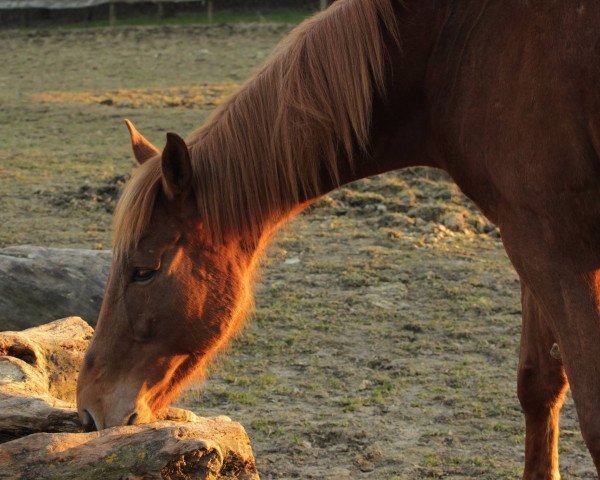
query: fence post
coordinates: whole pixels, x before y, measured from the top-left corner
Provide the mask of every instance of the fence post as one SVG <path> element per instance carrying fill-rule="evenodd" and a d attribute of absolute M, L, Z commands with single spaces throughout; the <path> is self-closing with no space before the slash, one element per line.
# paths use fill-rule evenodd
<path fill-rule="evenodd" d="M 116 24 L 116 4 L 114 0 L 110 0 L 109 3 L 109 26 L 113 28 Z"/>
<path fill-rule="evenodd" d="M 209 24 L 213 24 L 214 9 L 213 0 L 207 0 L 207 19 Z"/>

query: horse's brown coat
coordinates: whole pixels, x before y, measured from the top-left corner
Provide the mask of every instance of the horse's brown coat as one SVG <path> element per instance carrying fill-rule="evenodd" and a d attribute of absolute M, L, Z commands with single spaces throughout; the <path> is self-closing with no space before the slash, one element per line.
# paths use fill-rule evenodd
<path fill-rule="evenodd" d="M 250 304 L 251 276 L 264 246 L 279 224 L 311 201 L 339 185 L 374 174 L 417 164 L 443 168 L 500 229 L 506 249 L 522 280 L 524 320 L 517 389 L 527 422 L 525 479 L 558 479 L 558 416 L 569 378 L 584 438 L 598 469 L 600 465 L 600 26 L 600 4 L 593 0 L 550 2 L 501 1 L 341 0 L 294 31 L 260 72 L 253 77 L 188 140 L 189 159 L 178 136 L 170 135 L 162 156 L 144 158 L 153 149 L 137 136 L 132 140 L 141 165 L 121 198 L 115 221 L 115 258 L 96 334 L 79 381 L 79 409 L 90 413 L 99 428 L 135 420 L 144 421 L 165 406 L 187 379 L 199 371 L 236 330 Z M 560 346 L 561 361 L 549 355 L 554 342 Z"/>

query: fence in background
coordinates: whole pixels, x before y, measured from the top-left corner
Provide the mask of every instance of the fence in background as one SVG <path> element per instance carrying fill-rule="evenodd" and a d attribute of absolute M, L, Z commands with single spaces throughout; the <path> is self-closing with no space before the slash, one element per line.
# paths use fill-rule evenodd
<path fill-rule="evenodd" d="M 129 13 L 133 10 L 143 11 L 147 14 L 152 8 L 157 18 L 163 18 L 172 14 L 181 8 L 189 10 L 191 5 L 198 5 L 193 10 L 204 9 L 208 23 L 213 23 L 216 9 L 237 10 L 246 10 L 263 8 L 267 9 L 280 8 L 317 8 L 324 9 L 334 0 L 0 0 L 0 16 L 6 16 L 10 19 L 10 12 L 14 13 L 12 17 L 27 15 L 28 11 L 42 18 L 56 16 L 56 12 L 64 12 L 64 17 L 73 17 L 72 11 L 81 10 L 93 11 L 95 19 L 104 12 L 104 19 L 108 18 L 110 26 L 116 24 L 119 10 L 125 10 Z"/>

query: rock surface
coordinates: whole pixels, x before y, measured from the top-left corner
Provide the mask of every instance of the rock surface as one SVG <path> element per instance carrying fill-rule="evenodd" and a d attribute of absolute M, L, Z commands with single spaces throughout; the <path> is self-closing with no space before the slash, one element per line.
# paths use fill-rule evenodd
<path fill-rule="evenodd" d="M 110 478 L 145 479 L 228 479 L 253 480 L 258 478 L 249 439 L 243 427 L 227 417 L 200 418 L 189 411 L 171 408 L 156 423 L 106 429 L 99 432 L 83 433 L 74 405 L 75 386 L 80 364 L 93 332 L 87 323 L 77 317 L 71 317 L 20 332 L 0 332 L 0 443 L 0 475 L 0 479 L 106 479 Z"/>
<path fill-rule="evenodd" d="M 62 318 L 76 314 L 81 316 L 93 326 L 96 322 L 110 265 L 111 255 L 110 251 L 73 249 L 62 249 L 27 246 L 14 246 L 0 249 L 0 330 L 18 330 L 46 323 L 58 318 Z"/>
<path fill-rule="evenodd" d="M 241 424 L 217 417 L 201 419 L 197 422 L 186 423 L 166 421 L 143 425 L 111 428 L 99 432 L 83 433 L 35 434 L 0 445 L 0 478 L 13 479 L 120 479 L 230 479 L 251 480 L 258 479 L 249 440 Z"/>
<path fill-rule="evenodd" d="M 94 330 L 78 316 L 68 318 L 19 332 L 0 332 L 0 441 L 40 431 L 53 432 L 73 432 L 80 431 L 81 427 L 76 413 L 74 409 L 76 382 L 83 356 Z"/>

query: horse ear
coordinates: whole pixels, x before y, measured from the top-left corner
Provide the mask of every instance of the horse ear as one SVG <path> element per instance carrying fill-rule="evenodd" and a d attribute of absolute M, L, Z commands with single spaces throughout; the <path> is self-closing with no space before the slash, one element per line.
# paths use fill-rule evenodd
<path fill-rule="evenodd" d="M 125 122 L 130 134 L 132 147 L 135 159 L 141 165 L 151 158 L 160 154 L 157 148 L 153 145 L 143 136 L 139 133 L 131 121 L 125 118 Z"/>
<path fill-rule="evenodd" d="M 184 140 L 178 135 L 174 133 L 167 133 L 167 142 L 162 154 L 162 158 L 161 162 L 163 186 L 165 192 L 170 199 L 187 194 L 191 189 L 193 172 L 188 148 Z"/>

